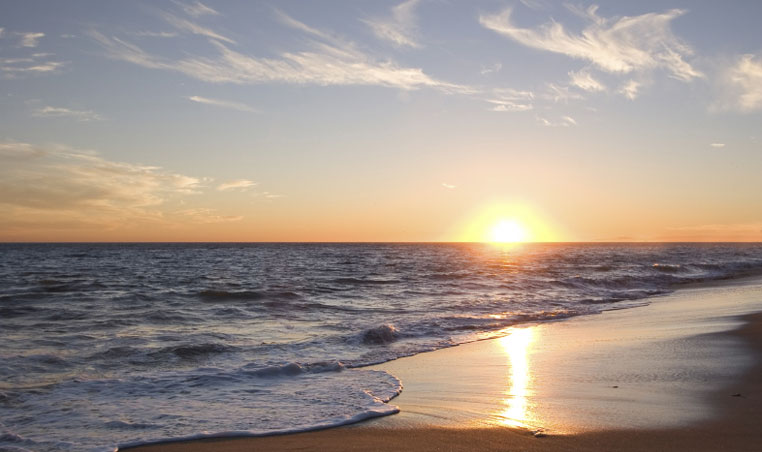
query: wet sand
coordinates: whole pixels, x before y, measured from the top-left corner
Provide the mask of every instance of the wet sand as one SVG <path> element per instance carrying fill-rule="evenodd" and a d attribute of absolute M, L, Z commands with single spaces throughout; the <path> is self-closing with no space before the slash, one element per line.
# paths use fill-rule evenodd
<path fill-rule="evenodd" d="M 650 300 L 649 306 L 507 330 L 505 338 L 482 341 L 393 361 L 376 367 L 397 375 L 406 387 L 401 396 L 391 401 L 402 409 L 399 414 L 351 426 L 314 432 L 255 438 L 211 439 L 154 445 L 130 450 L 165 451 L 340 450 L 353 451 L 410 450 L 504 450 L 591 451 L 629 450 L 754 451 L 762 448 L 762 313 L 762 280 L 756 279 L 716 286 L 691 288 Z"/>

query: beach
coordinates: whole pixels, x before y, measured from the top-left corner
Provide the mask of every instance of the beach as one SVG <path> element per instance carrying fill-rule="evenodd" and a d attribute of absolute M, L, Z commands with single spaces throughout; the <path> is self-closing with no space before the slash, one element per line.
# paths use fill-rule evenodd
<path fill-rule="evenodd" d="M 142 451 L 352 450 L 725 450 L 744 451 L 762 448 L 762 430 L 757 427 L 762 413 L 762 300 L 762 279 L 755 278 L 684 288 L 668 295 L 649 299 L 646 306 L 509 329 L 503 338 L 480 341 L 396 360 L 375 367 L 399 377 L 406 389 L 389 403 L 400 407 L 400 413 L 345 427 L 296 434 L 248 438 L 209 439 L 151 445 L 129 450 Z"/>

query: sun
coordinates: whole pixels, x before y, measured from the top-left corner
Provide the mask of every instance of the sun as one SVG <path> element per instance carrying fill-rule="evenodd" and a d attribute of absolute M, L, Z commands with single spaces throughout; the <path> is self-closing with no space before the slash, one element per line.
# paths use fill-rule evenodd
<path fill-rule="evenodd" d="M 492 243 L 512 243 L 523 242 L 527 240 L 528 236 L 526 229 L 521 224 L 515 220 L 509 219 L 502 219 L 493 226 L 490 232 L 489 238 Z"/>

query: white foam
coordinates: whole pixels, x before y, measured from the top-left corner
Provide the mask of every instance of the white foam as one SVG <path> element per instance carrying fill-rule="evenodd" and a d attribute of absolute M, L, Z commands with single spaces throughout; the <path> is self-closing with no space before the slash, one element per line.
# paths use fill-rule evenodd
<path fill-rule="evenodd" d="M 349 424 L 375 417 L 397 413 L 400 409 L 387 403 L 402 390 L 401 382 L 389 373 L 372 370 L 345 370 L 337 364 L 317 364 L 313 373 L 308 367 L 292 364 L 279 367 L 287 372 L 271 373 L 266 379 L 245 369 L 229 372 L 212 368 L 199 369 L 183 373 L 162 373 L 153 377 L 73 381 L 47 387 L 34 397 L 26 397 L 13 413 L 4 410 L 5 421 L 15 426 L 17 433 L 6 432 L 0 447 L 27 447 L 32 444 L 35 450 L 75 450 L 112 451 L 116 448 L 151 443 L 214 437 L 270 435 L 314 430 Z M 39 413 L 32 422 L 24 413 Z"/>

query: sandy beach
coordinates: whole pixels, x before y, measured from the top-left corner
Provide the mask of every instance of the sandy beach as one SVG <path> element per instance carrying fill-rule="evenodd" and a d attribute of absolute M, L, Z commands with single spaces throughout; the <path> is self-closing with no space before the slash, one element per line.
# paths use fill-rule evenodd
<path fill-rule="evenodd" d="M 759 278 L 683 289 L 669 295 L 650 299 L 646 306 L 507 330 L 504 338 L 481 341 L 392 361 L 374 368 L 387 370 L 402 379 L 406 390 L 390 403 L 400 406 L 401 413 L 350 426 L 314 432 L 254 438 L 212 439 L 151 445 L 132 449 L 136 451 L 377 450 L 720 450 L 748 451 L 762 447 L 762 431 L 758 427 L 762 412 L 762 312 L 762 282 Z"/>

